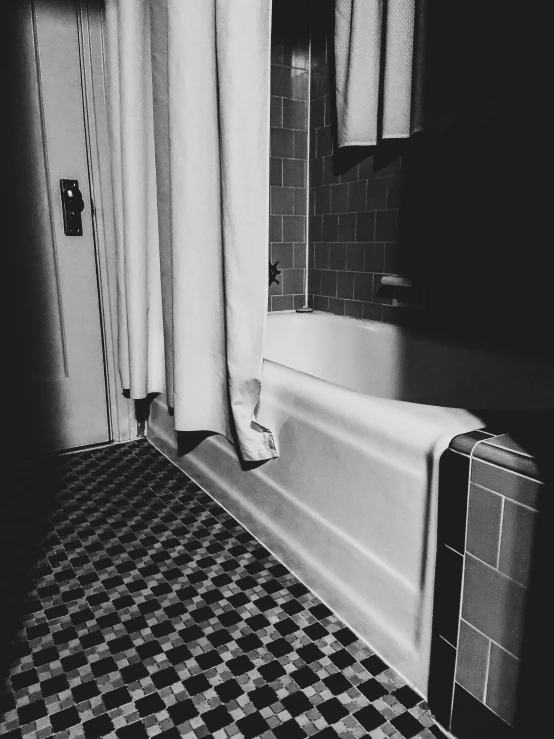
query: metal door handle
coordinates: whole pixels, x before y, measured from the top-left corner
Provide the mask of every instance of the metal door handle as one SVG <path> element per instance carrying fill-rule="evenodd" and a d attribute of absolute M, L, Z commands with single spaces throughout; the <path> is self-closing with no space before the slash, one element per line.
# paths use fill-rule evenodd
<path fill-rule="evenodd" d="M 64 221 L 64 234 L 70 236 L 83 236 L 81 214 L 84 208 L 84 202 L 77 180 L 61 179 L 60 184 L 62 206 Z"/>
<path fill-rule="evenodd" d="M 67 187 L 64 191 L 63 195 L 66 209 L 73 213 L 79 213 L 83 211 L 84 207 L 84 203 L 81 192 L 78 187 Z"/>

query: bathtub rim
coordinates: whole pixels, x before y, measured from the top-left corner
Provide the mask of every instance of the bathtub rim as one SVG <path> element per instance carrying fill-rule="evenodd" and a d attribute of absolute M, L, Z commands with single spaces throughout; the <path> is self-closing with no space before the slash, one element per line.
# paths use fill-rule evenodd
<path fill-rule="evenodd" d="M 508 347 L 504 344 L 491 344 L 491 337 L 486 337 L 457 332 L 450 334 L 443 328 L 439 329 L 429 326 L 410 326 L 388 322 L 343 315 L 314 309 L 311 313 L 300 313 L 295 310 L 271 311 L 267 312 L 267 320 L 281 316 L 293 316 L 299 320 L 308 320 L 313 316 L 320 316 L 338 323 L 353 323 L 366 330 L 373 330 L 377 332 L 396 332 L 402 335 L 430 340 L 442 346 L 448 346 L 458 349 L 467 349 L 471 351 L 482 351 L 499 356 L 499 359 L 537 361 L 551 365 L 554 373 L 554 348 L 544 355 L 538 348 L 536 353 L 519 352 L 516 347 Z"/>
<path fill-rule="evenodd" d="M 442 347 L 448 353 L 463 353 L 466 349 L 473 362 L 479 362 L 479 355 L 483 355 L 485 371 L 481 378 L 490 383 L 491 363 L 502 369 L 505 361 L 511 373 L 513 389 L 521 385 L 520 378 L 525 369 L 538 372 L 540 381 L 539 389 L 546 388 L 550 371 L 552 376 L 550 385 L 554 385 L 554 355 L 551 361 L 545 357 L 498 350 L 486 344 L 459 344 L 455 338 L 436 334 L 429 329 L 421 330 L 393 324 L 318 311 L 310 313 L 299 313 L 295 311 L 280 311 L 268 313 L 268 319 L 271 323 L 288 322 L 299 326 L 315 317 L 322 327 L 329 323 L 340 335 L 342 326 L 348 326 L 356 332 L 360 332 L 359 341 L 364 342 L 364 335 L 384 336 L 384 341 L 395 341 L 400 345 L 404 337 L 410 350 L 420 341 L 430 343 L 435 351 L 440 352 Z M 492 407 L 482 403 L 433 403 L 394 397 L 357 388 L 341 382 L 314 374 L 279 359 L 266 356 L 269 342 L 267 329 L 264 338 L 264 362 L 271 362 L 333 385 L 346 388 L 359 394 L 414 405 L 466 411 L 481 418 L 484 426 L 514 421 L 520 424 L 533 422 L 545 415 L 554 418 L 554 394 L 550 392 L 545 402 L 541 403 L 531 384 L 527 395 L 523 394 L 515 403 L 503 402 L 503 398 L 493 400 Z M 470 379 L 474 386 L 479 386 L 478 365 L 470 366 Z M 509 391 L 505 390 L 506 398 L 510 396 Z M 420 382 L 415 387 L 424 387 Z M 300 331 L 306 330 L 305 325 Z"/>

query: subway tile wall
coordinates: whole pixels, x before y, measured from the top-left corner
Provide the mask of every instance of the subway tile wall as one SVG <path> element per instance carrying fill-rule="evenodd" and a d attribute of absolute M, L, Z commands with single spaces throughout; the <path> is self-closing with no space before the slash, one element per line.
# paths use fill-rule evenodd
<path fill-rule="evenodd" d="M 446 36 L 455 52 L 446 52 L 447 57 L 464 58 L 466 48 L 472 47 L 470 64 L 454 63 L 454 74 L 442 96 L 454 105 L 458 119 L 448 130 L 419 132 L 408 139 L 385 141 L 374 147 L 337 148 L 333 54 L 334 0 L 312 1 L 311 44 L 309 252 L 309 302 L 314 308 L 339 314 L 423 327 L 453 337 L 467 337 L 535 353 L 554 354 L 553 342 L 545 342 L 550 306 L 548 237 L 550 230 L 548 188 L 532 184 L 544 181 L 543 173 L 554 165 L 546 139 L 535 132 L 548 130 L 552 83 L 545 23 L 509 11 L 502 15 L 502 33 L 498 29 L 498 14 L 483 6 L 479 24 L 456 13 L 456 33 Z M 394 273 L 410 276 L 417 287 L 398 308 L 380 288 L 383 275 Z M 522 279 L 522 266 L 528 266 L 532 280 Z"/>
<path fill-rule="evenodd" d="M 396 322 L 412 322 L 417 319 L 418 310 L 392 308 L 390 297 L 382 297 L 378 294 L 383 274 L 406 271 L 408 266 L 399 234 L 404 182 L 402 143 L 383 147 L 338 149 L 336 139 L 333 54 L 333 22 L 334 4 L 327 0 L 312 5 L 311 39 L 312 43 L 311 65 L 310 136 L 309 296 L 310 306 L 315 309 L 353 317 Z"/>
<path fill-rule="evenodd" d="M 276 283 L 270 286 L 268 309 L 274 311 L 295 309 L 304 306 L 306 255 L 307 171 L 308 153 L 309 25 L 309 0 L 279 0 L 273 4 L 272 31 L 270 177 L 270 261 L 279 262 L 278 268 L 281 272 Z"/>
<path fill-rule="evenodd" d="M 467 493 L 470 468 L 470 456 L 448 448 L 441 457 L 439 471 L 439 487 L 435 589 L 429 687 L 428 693 L 429 704 L 434 715 L 446 728 L 450 728 L 456 661 L 466 528 Z M 488 438 L 483 433 L 482 438 Z"/>

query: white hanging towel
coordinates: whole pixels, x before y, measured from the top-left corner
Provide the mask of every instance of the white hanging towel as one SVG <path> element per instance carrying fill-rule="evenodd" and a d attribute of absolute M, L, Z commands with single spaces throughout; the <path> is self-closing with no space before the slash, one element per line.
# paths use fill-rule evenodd
<path fill-rule="evenodd" d="M 336 97 L 339 146 L 363 146 L 376 145 L 381 138 L 402 138 L 410 135 L 415 11 L 415 0 L 388 0 L 385 5 L 383 0 L 335 0 L 335 41 Z"/>

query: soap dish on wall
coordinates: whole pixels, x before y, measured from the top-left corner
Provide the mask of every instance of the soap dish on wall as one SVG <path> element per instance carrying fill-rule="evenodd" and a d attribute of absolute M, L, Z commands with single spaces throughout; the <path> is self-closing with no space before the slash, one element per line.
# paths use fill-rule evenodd
<path fill-rule="evenodd" d="M 392 300 L 392 307 L 423 308 L 423 290 L 419 287 L 414 287 L 412 279 L 403 275 L 391 274 L 386 274 L 381 279 L 381 284 L 376 293 L 376 298 L 387 298 Z"/>
<path fill-rule="evenodd" d="M 398 287 L 413 288 L 413 284 L 412 279 L 401 275 L 387 274 L 382 277 L 381 281 L 381 285 L 384 286 Z"/>

